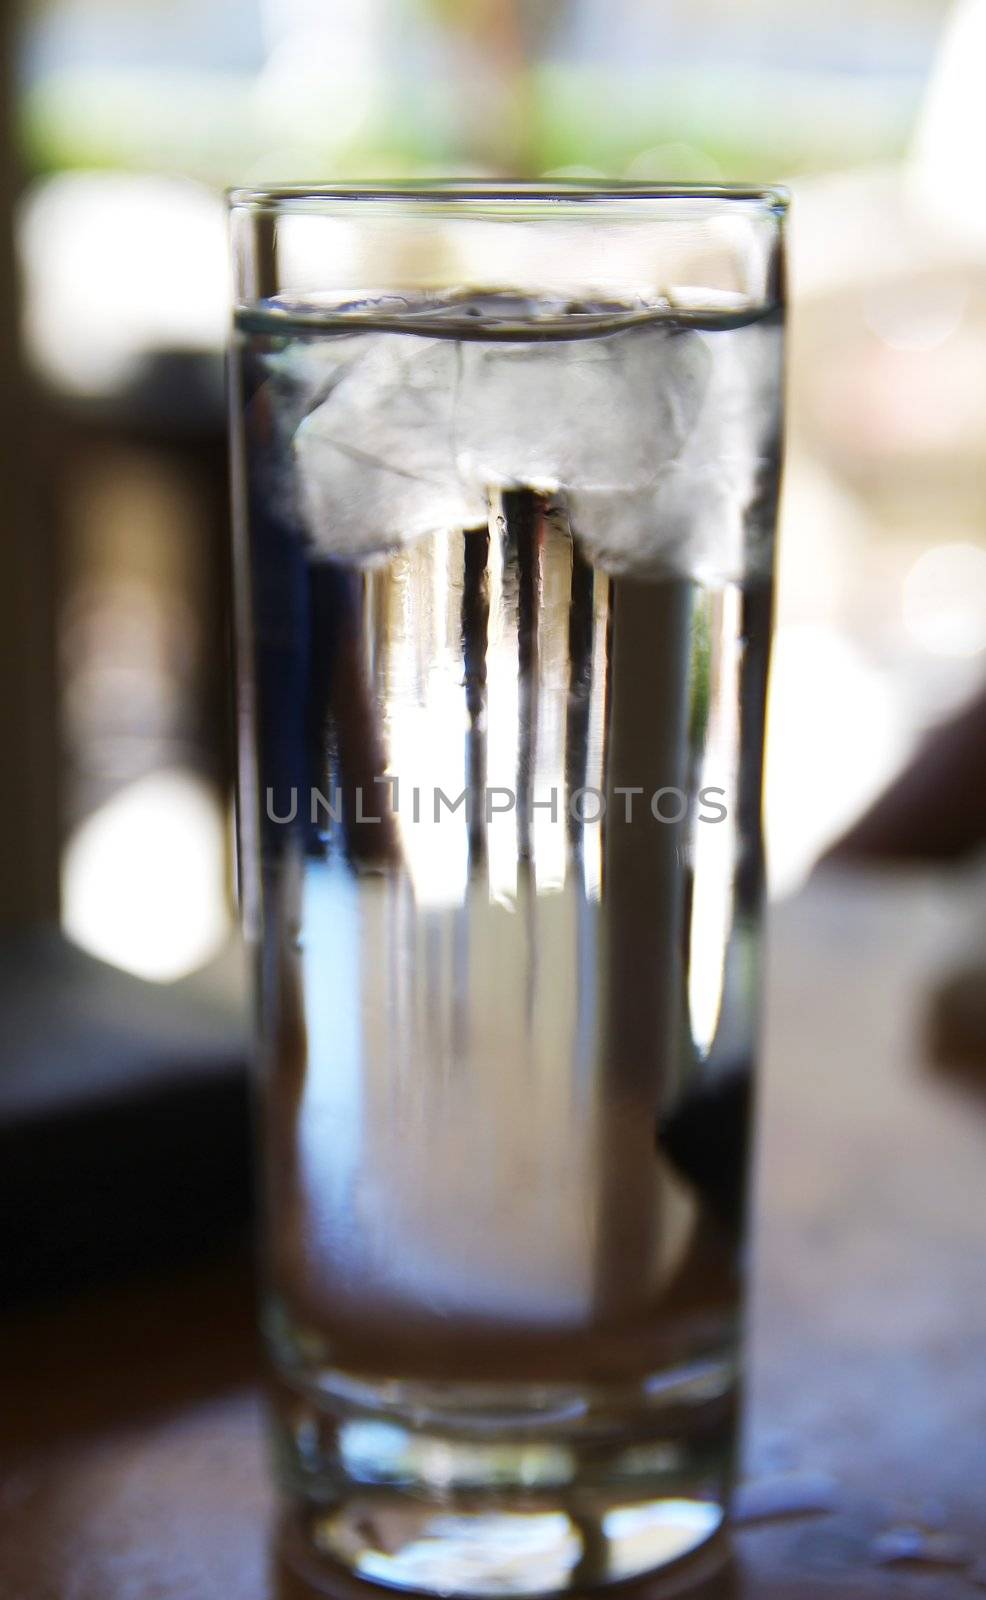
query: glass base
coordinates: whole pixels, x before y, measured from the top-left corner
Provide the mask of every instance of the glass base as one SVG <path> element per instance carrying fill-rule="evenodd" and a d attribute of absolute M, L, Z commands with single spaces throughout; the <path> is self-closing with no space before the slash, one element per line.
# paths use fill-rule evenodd
<path fill-rule="evenodd" d="M 387 1587 L 443 1596 L 541 1596 L 583 1590 L 661 1572 L 669 1580 L 650 1595 L 680 1593 L 695 1580 L 695 1558 L 714 1559 L 731 1488 L 735 1431 L 735 1386 L 730 1363 L 708 1361 L 631 1386 L 594 1388 L 378 1382 L 322 1371 L 316 1385 L 280 1384 L 275 1417 L 279 1476 L 286 1500 L 282 1540 L 284 1559 L 311 1585 L 331 1591 L 340 1570 Z"/>

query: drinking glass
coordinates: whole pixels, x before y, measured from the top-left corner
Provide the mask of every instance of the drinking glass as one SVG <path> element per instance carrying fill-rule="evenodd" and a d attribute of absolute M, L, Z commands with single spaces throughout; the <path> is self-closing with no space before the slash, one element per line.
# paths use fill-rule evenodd
<path fill-rule="evenodd" d="M 273 1428 L 286 1551 L 316 1583 L 342 1568 L 374 1582 L 443 1595 L 536 1594 L 584 1588 L 659 1570 L 675 1582 L 724 1524 L 735 1462 L 762 873 L 760 799 L 781 420 L 784 196 L 776 189 L 468 184 L 234 191 L 229 200 L 237 286 L 231 369 L 240 768 L 239 855 L 244 923 L 256 957 L 263 1329 L 273 1375 Z"/>

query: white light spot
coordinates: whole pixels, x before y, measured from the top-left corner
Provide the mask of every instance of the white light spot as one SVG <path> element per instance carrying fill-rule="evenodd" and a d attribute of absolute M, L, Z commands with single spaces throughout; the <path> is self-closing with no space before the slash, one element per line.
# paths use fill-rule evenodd
<path fill-rule="evenodd" d="M 818 857 L 870 803 L 899 768 L 907 752 L 908 739 L 892 682 L 849 639 L 829 626 L 808 623 L 782 626 L 777 633 L 771 677 L 765 804 L 770 887 L 774 896 L 792 892 L 810 871 Z"/>
<path fill-rule="evenodd" d="M 145 979 L 167 982 L 202 966 L 217 951 L 228 933 L 229 923 L 224 868 L 226 844 L 224 811 L 212 786 L 188 772 L 171 769 L 142 778 L 118 793 L 77 828 L 67 843 L 62 868 L 63 925 L 67 934 L 91 954 Z"/>
<path fill-rule="evenodd" d="M 108 394 L 127 382 L 145 355 L 161 350 L 220 352 L 225 338 L 229 313 L 229 289 L 225 218 L 221 200 L 203 187 L 179 178 L 106 173 L 64 173 L 33 186 L 19 215 L 19 238 L 25 285 L 24 335 L 29 357 L 38 371 L 56 386 L 81 395 Z"/>
<path fill-rule="evenodd" d="M 863 315 L 868 328 L 887 345 L 895 350 L 920 352 L 937 348 L 946 342 L 960 328 L 968 298 L 966 284 L 936 280 L 915 283 L 909 282 L 883 284 L 867 293 L 863 303 Z"/>
<path fill-rule="evenodd" d="M 968 658 L 981 652 L 986 646 L 986 550 L 970 543 L 954 542 L 933 547 L 922 554 L 907 573 L 903 583 L 902 609 L 904 624 L 912 639 L 931 655 L 950 658 Z"/>

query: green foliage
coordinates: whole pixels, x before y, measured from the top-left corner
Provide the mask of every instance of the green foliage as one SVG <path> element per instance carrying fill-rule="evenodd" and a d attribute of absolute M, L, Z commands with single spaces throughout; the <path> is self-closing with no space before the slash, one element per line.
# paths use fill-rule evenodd
<path fill-rule="evenodd" d="M 648 179 L 772 178 L 897 157 L 905 147 L 914 111 L 908 92 L 882 93 L 849 105 L 838 81 L 798 82 L 705 72 L 674 75 L 654 69 L 616 74 L 593 68 L 553 65 L 524 74 L 510 117 L 492 128 L 481 152 L 470 146 L 463 111 L 469 80 L 421 85 L 394 77 L 359 133 L 342 142 L 315 119 L 276 134 L 261 120 L 250 80 L 213 74 L 184 78 L 147 71 L 130 75 L 74 75 L 36 85 L 21 101 L 21 132 L 27 165 L 34 172 L 93 166 L 180 172 L 214 183 L 434 174 L 486 167 L 525 177 L 576 167 L 606 176 L 630 175 Z M 453 0 L 428 0 L 428 5 L 451 6 Z"/>

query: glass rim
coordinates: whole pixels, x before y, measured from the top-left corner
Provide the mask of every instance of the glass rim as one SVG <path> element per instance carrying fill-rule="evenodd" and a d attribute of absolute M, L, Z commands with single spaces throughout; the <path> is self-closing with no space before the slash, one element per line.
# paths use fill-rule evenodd
<path fill-rule="evenodd" d="M 424 178 L 420 179 L 345 181 L 321 184 L 283 184 L 260 187 L 234 186 L 224 191 L 228 211 L 252 214 L 328 214 L 338 205 L 407 202 L 446 205 L 476 206 L 509 215 L 511 206 L 531 204 L 564 210 L 598 202 L 704 202 L 728 210 L 733 204 L 744 204 L 781 217 L 789 207 L 790 193 L 783 185 L 733 182 L 702 184 L 680 182 L 644 183 L 635 180 L 583 179 L 513 181 L 492 179 Z"/>

